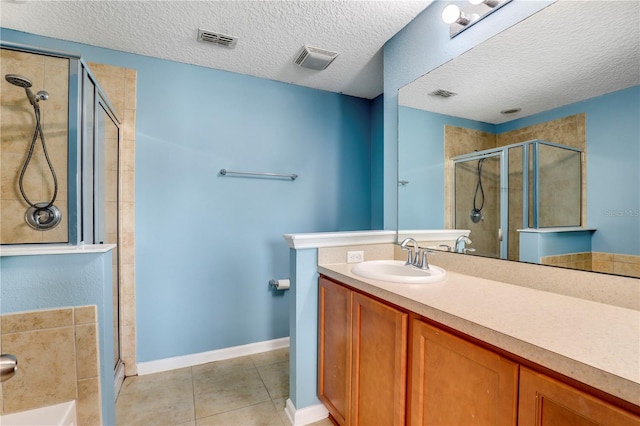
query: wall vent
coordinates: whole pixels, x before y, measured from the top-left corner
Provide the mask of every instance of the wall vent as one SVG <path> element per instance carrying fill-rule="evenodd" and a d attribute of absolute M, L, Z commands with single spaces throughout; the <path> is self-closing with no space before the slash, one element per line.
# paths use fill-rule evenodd
<path fill-rule="evenodd" d="M 338 55 L 339 53 L 308 46 L 303 46 L 293 62 L 301 67 L 316 70 L 324 70 L 329 66 Z"/>
<path fill-rule="evenodd" d="M 201 42 L 214 44 L 226 47 L 233 49 L 237 45 L 238 38 L 233 36 L 223 34 L 205 30 L 199 29 L 198 32 L 198 38 L 197 40 Z"/>
<path fill-rule="evenodd" d="M 444 98 L 448 98 L 457 95 L 457 93 L 442 89 L 438 89 L 428 94 L 431 96 L 436 96 Z"/>

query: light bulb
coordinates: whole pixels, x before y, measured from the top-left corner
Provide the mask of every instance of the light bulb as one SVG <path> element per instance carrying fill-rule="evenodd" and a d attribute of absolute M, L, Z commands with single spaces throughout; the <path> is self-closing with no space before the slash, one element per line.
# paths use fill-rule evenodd
<path fill-rule="evenodd" d="M 442 19 L 445 23 L 450 24 L 454 23 L 460 18 L 462 14 L 460 8 L 456 5 L 452 4 L 445 7 L 442 13 Z"/>

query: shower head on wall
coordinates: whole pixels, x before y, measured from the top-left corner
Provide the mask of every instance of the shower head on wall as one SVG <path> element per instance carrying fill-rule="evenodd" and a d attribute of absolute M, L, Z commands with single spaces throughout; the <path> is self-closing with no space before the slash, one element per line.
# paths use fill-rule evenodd
<path fill-rule="evenodd" d="M 32 86 L 32 82 L 25 77 L 19 75 L 13 74 L 6 74 L 5 77 L 6 81 L 16 86 L 24 88 L 28 98 L 30 102 L 34 108 L 38 109 L 38 102 L 41 100 L 46 100 L 49 98 L 49 94 L 45 91 L 39 91 L 34 95 L 30 89 Z"/>
<path fill-rule="evenodd" d="M 5 77 L 6 81 L 16 86 L 24 88 L 28 88 L 32 87 L 32 82 L 28 79 L 22 76 L 14 74 L 6 74 Z"/>

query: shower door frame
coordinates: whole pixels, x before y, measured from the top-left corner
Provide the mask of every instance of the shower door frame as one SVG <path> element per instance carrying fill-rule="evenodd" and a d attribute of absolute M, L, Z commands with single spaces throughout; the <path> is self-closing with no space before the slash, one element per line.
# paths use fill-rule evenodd
<path fill-rule="evenodd" d="M 497 238 L 499 243 L 499 259 L 506 259 L 508 254 L 508 201 L 509 196 L 508 177 L 508 151 L 505 147 L 485 150 L 481 152 L 475 152 L 458 156 L 453 158 L 453 170 L 452 184 L 454 195 L 453 199 L 454 207 L 452 210 L 454 226 L 456 222 L 455 194 L 456 190 L 456 164 L 472 161 L 478 161 L 485 158 L 498 158 L 500 162 L 499 166 L 500 180 L 499 200 L 500 202 L 500 218 Z"/>

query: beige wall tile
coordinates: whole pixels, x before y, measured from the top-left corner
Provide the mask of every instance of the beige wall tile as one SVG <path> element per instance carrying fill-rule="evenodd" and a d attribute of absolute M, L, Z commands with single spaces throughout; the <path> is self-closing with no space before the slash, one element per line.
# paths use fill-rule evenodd
<path fill-rule="evenodd" d="M 135 140 L 128 139 L 124 138 L 121 142 L 121 154 L 120 163 L 122 171 L 135 171 Z"/>
<path fill-rule="evenodd" d="M 76 367 L 78 379 L 84 379 L 99 376 L 99 364 L 98 355 L 99 351 L 98 347 L 97 328 L 96 324 L 79 325 L 75 327 L 76 351 Z"/>
<path fill-rule="evenodd" d="M 125 364 L 125 376 L 133 376 L 137 375 L 136 356 L 136 328 L 133 326 L 121 326 L 122 349 L 121 354 L 122 359 Z"/>
<path fill-rule="evenodd" d="M 2 334 L 18 333 L 44 329 L 71 326 L 73 325 L 73 308 L 66 308 L 68 309 L 49 310 L 35 311 L 11 314 L 5 314 L 0 317 Z"/>
<path fill-rule="evenodd" d="M 97 307 L 94 305 L 90 306 L 76 307 L 74 309 L 74 321 L 75 325 L 79 325 L 95 323 L 97 322 Z"/>
<path fill-rule="evenodd" d="M 4 407 L 5 413 L 15 412 L 59 403 L 76 399 L 76 372 L 74 367 L 76 362 L 73 326 L 20 333 L 2 335 L 2 345 L 4 350 L 17 356 L 20 363 L 19 374 L 3 384 Z"/>
<path fill-rule="evenodd" d="M 640 277 L 640 264 L 617 262 L 614 261 L 613 264 L 614 273 L 616 274 L 633 277 Z"/>
<path fill-rule="evenodd" d="M 123 138 L 125 139 L 134 140 L 135 138 L 136 110 L 132 109 L 126 109 L 124 115 L 124 121 L 122 129 L 123 129 Z"/>
<path fill-rule="evenodd" d="M 123 282 L 121 296 L 121 326 L 135 326 L 135 305 L 136 301 L 135 294 L 135 288 L 130 284 L 135 282 L 135 264 L 123 264 L 121 266 L 121 278 Z"/>
<path fill-rule="evenodd" d="M 131 232 L 126 232 L 122 234 L 121 254 L 122 264 L 131 264 L 135 263 L 135 234 Z"/>
<path fill-rule="evenodd" d="M 76 409 L 78 418 L 77 419 L 79 425 L 98 425 L 102 424 L 101 407 L 101 403 L 100 382 L 98 377 L 93 378 L 78 380 L 78 396 Z"/>
<path fill-rule="evenodd" d="M 135 202 L 135 175 L 133 171 L 123 171 L 121 174 L 122 183 L 122 187 L 121 200 L 124 202 Z"/>

